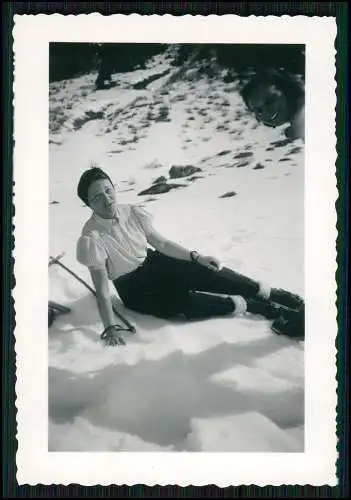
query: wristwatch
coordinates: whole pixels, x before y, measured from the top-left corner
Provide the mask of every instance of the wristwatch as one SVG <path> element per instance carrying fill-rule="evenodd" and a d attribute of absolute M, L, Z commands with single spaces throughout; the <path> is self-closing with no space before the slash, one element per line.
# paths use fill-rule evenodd
<path fill-rule="evenodd" d="M 196 263 L 198 260 L 200 256 L 198 252 L 196 251 L 191 251 L 190 254 L 190 258 L 192 262 Z"/>

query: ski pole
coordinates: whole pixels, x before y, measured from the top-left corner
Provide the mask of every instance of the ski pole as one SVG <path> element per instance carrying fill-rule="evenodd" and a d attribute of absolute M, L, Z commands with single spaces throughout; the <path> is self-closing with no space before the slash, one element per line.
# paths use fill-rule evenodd
<path fill-rule="evenodd" d="M 50 259 L 49 266 L 53 264 L 57 264 L 68 272 L 73 276 L 87 288 L 96 296 L 96 291 L 87 283 L 75 273 L 62 263 L 59 259 L 63 257 L 64 254 L 61 254 L 57 257 L 50 257 Z"/>
<path fill-rule="evenodd" d="M 96 297 L 96 291 L 87 283 L 74 272 L 61 262 L 60 259 L 63 257 L 64 253 L 63 253 L 56 257 L 50 257 L 49 266 L 53 264 L 57 264 L 58 265 L 64 269 L 74 277 L 81 283 Z M 125 318 L 122 315 L 117 309 L 113 303 L 112 307 L 115 314 L 124 322 L 130 332 L 135 333 L 136 331 L 135 327 Z"/>

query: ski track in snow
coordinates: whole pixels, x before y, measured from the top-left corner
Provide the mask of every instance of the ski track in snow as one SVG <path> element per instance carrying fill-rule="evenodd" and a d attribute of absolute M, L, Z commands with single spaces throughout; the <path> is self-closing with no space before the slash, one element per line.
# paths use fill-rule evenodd
<path fill-rule="evenodd" d="M 284 138 L 281 129 L 270 129 L 258 124 L 246 110 L 234 84 L 225 84 L 220 80 L 180 81 L 162 89 L 171 73 L 153 82 L 145 90 L 133 90 L 132 84 L 170 67 L 164 55 L 154 57 L 146 69 L 114 76 L 119 85 L 107 90 L 93 91 L 94 74 L 52 85 L 50 96 L 51 121 L 62 120 L 50 139 L 50 256 L 66 252 L 63 262 L 90 283 L 89 272 L 75 260 L 75 248 L 82 226 L 91 213 L 76 196 L 76 186 L 80 175 L 91 159 L 98 162 L 116 182 L 119 203 L 142 203 L 154 216 L 155 226 L 168 237 L 184 245 L 218 257 L 226 265 L 242 273 L 303 295 L 304 148 L 300 140 L 289 144 L 271 144 Z M 138 330 L 136 335 L 126 334 L 127 347 L 112 349 L 102 345 L 98 336 L 102 329 L 94 299 L 84 287 L 58 266 L 49 267 L 50 298 L 72 307 L 73 313 L 58 318 L 49 333 L 49 451 L 267 451 L 300 452 L 304 450 L 304 343 L 273 335 L 267 321 L 259 317 L 219 318 L 190 323 L 168 322 L 121 309 Z M 138 196 L 139 192 L 148 188 L 158 176 L 167 176 L 173 164 L 198 166 L 202 170 L 192 182 L 186 178 L 169 180 L 185 186 L 163 194 Z M 219 198 L 230 190 L 237 194 L 227 198 Z M 158 116 L 169 116 L 170 121 L 155 121 Z"/>

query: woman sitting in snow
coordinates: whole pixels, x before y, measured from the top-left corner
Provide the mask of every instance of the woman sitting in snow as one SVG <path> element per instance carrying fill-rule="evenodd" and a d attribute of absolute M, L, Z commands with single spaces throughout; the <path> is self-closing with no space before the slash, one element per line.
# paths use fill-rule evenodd
<path fill-rule="evenodd" d="M 304 106 L 305 94 L 302 84 L 298 82 L 282 71 L 272 69 L 256 75 L 242 89 L 241 94 L 247 106 L 255 115 L 257 120 L 270 127 L 277 127 L 289 122 L 290 126 L 285 131 L 286 137 L 293 139 L 300 138 L 304 140 L 305 134 Z"/>
<path fill-rule="evenodd" d="M 304 305 L 301 298 L 284 290 L 271 288 L 226 268 L 222 268 L 216 258 L 203 255 L 194 250 L 190 251 L 174 242 L 167 240 L 153 228 L 151 215 L 136 205 L 122 205 L 117 203 L 114 186 L 109 176 L 98 167 L 87 169 L 81 176 L 78 186 L 78 197 L 94 211 L 90 218 L 85 224 L 77 245 L 77 258 L 80 263 L 88 267 L 96 290 L 99 312 L 105 329 L 103 337 L 109 345 L 124 344 L 123 340 L 115 327 L 115 322 L 109 290 L 109 280 L 111 280 L 125 306 L 132 310 L 162 318 L 169 318 L 181 315 L 187 319 L 202 319 L 224 315 L 241 315 L 248 313 L 261 315 L 273 321 L 272 328 L 275 332 L 292 336 L 304 336 Z"/>

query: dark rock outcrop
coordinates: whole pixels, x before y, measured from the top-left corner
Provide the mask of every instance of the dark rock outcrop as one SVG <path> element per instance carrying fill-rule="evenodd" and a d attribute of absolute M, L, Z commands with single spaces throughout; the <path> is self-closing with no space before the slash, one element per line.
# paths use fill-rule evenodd
<path fill-rule="evenodd" d="M 154 186 L 156 184 L 162 183 L 166 183 L 167 181 L 166 177 L 165 176 L 161 176 L 157 178 L 153 181 Z"/>
<path fill-rule="evenodd" d="M 161 194 L 169 192 L 170 190 L 182 187 L 186 187 L 182 184 L 169 184 L 161 182 L 162 183 L 154 184 L 149 188 L 138 193 L 138 196 L 150 195 Z"/>
<path fill-rule="evenodd" d="M 179 178 L 186 177 L 203 170 L 199 167 L 196 167 L 192 165 L 174 165 L 170 168 L 169 172 L 170 178 Z"/>

